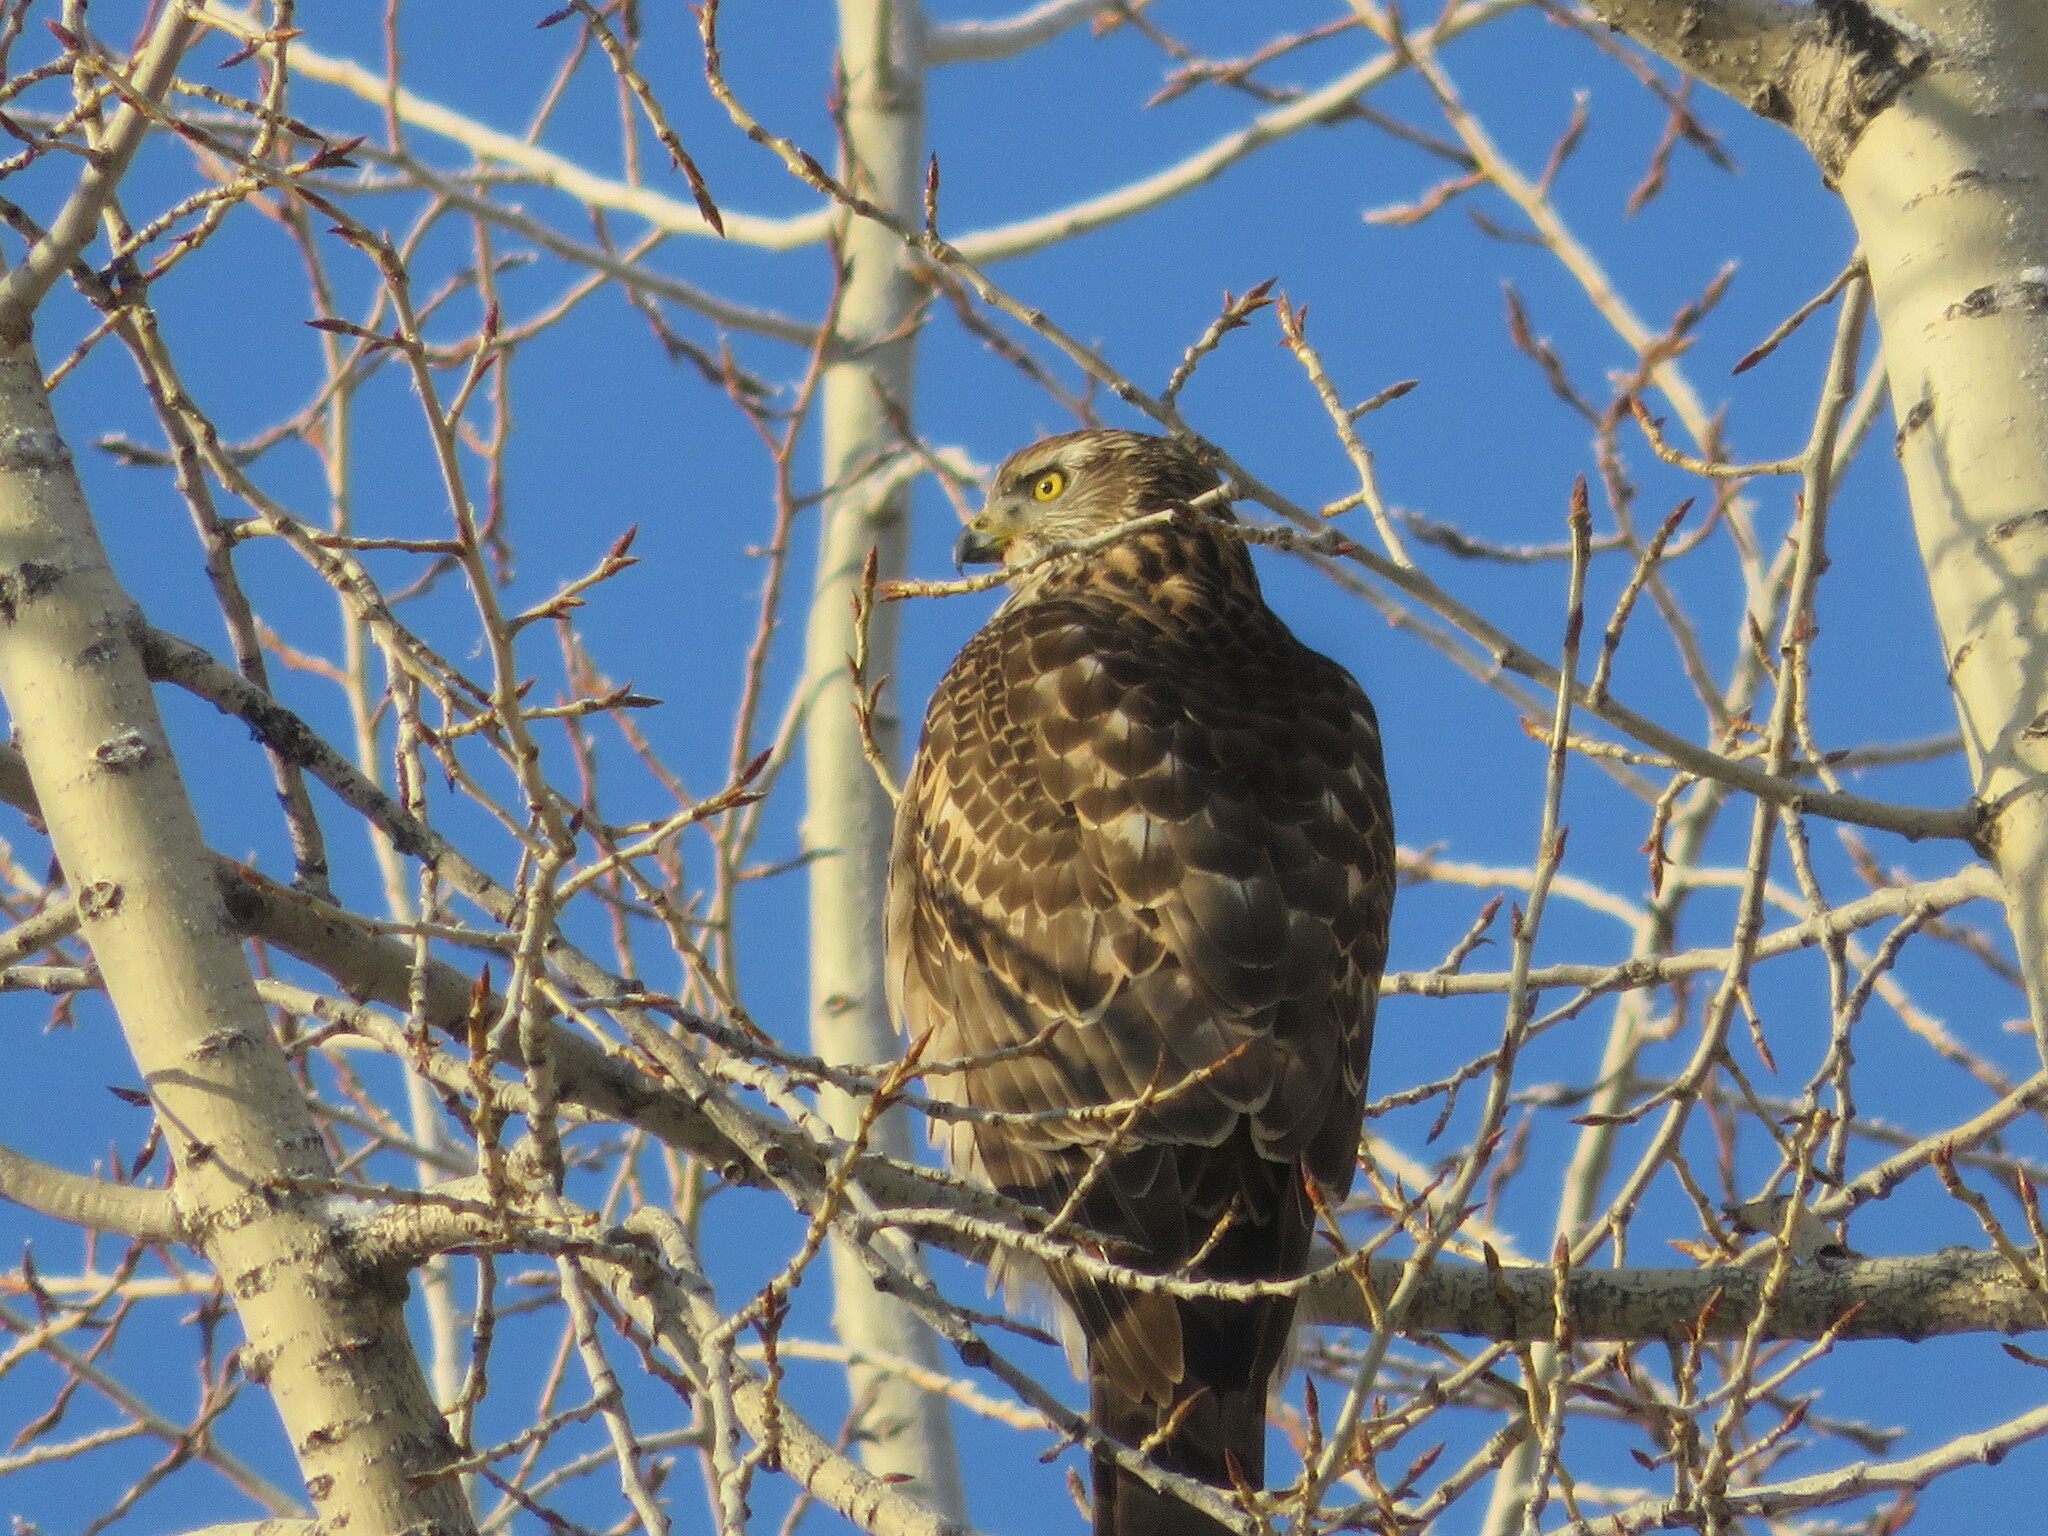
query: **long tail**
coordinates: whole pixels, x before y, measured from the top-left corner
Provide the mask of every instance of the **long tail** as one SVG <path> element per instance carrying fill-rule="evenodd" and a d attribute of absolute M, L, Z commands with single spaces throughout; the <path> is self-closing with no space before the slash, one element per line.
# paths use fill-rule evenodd
<path fill-rule="evenodd" d="M 1142 1447 L 1177 1413 L 1175 1425 L 1150 1451 L 1159 1466 L 1222 1489 L 1264 1487 L 1267 1400 L 1271 1375 L 1285 1348 L 1294 1308 L 1292 1299 L 1268 1298 L 1249 1303 L 1179 1300 L 1185 1372 L 1171 1407 L 1132 1398 L 1100 1370 L 1090 1370 L 1090 1416 L 1098 1426 L 1127 1447 Z M 1159 1492 L 1099 1452 L 1093 1462 L 1093 1536 L 1228 1536 L 1228 1529 L 1177 1498 Z"/>

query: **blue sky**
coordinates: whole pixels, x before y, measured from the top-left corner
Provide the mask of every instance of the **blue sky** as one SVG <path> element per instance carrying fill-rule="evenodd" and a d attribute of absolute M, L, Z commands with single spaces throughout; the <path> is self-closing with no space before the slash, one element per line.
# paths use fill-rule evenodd
<path fill-rule="evenodd" d="M 1367 223 L 1363 212 L 1412 199 L 1449 173 L 1426 153 L 1355 122 L 1304 131 L 1158 210 L 996 268 L 996 279 L 1154 390 L 1231 291 L 1277 276 L 1348 399 L 1415 377 L 1414 393 L 1363 422 L 1389 501 L 1504 545 L 1558 541 L 1573 477 L 1595 471 L 1587 430 L 1508 339 L 1503 283 L 1595 398 L 1631 355 L 1547 252 L 1485 233 L 1464 209 L 1521 227 L 1504 199 L 1481 192 L 1410 228 Z M 695 795 L 719 787 L 771 510 L 766 456 L 722 395 L 665 357 L 642 318 L 607 288 L 512 358 L 507 502 L 518 563 L 508 607 L 542 598 L 636 524 L 641 565 L 592 596 L 581 630 L 602 668 L 665 701 L 638 722 Z M 1620 67 L 1563 27 L 1524 11 L 1451 46 L 1445 62 L 1506 153 L 1533 174 L 1583 94 L 1591 126 L 1557 183 L 1556 204 L 1639 312 L 1659 325 L 1731 262 L 1735 277 L 1684 362 L 1741 458 L 1781 457 L 1804 442 L 1826 345 L 1825 317 L 1740 379 L 1729 367 L 1849 258 L 1854 232 L 1792 139 L 1706 91 L 1694 103 L 1740 167 L 1730 174 L 1681 146 L 1664 196 L 1623 218 L 1665 114 Z M 929 84 L 929 136 L 942 168 L 941 228 L 952 236 L 1043 212 L 1157 169 L 1248 120 L 1258 104 L 1214 87 L 1147 109 L 1166 67 L 1157 48 L 1126 26 L 1099 38 L 1080 28 L 1026 57 L 942 69 Z M 1510 706 L 1305 567 L 1263 560 L 1271 598 L 1306 640 L 1351 666 L 1380 705 L 1403 843 L 1469 863 L 1527 865 L 1535 844 L 1543 755 Z M 1954 728 L 1885 416 L 1836 503 L 1821 610 L 1814 719 L 1823 747 L 1924 737 Z M 303 268 L 276 226 L 247 207 L 154 294 L 190 390 L 233 440 L 299 409 L 320 376 Z M 160 441 L 129 360 L 109 342 L 66 381 L 57 402 L 116 564 L 154 623 L 224 650 L 190 525 L 167 473 L 124 466 L 86 446 L 109 433 Z M 1350 471 L 1315 398 L 1266 317 L 1206 362 L 1182 402 L 1191 423 L 1303 505 L 1343 495 Z M 45 1004 L 17 997 L 6 1006 L 20 1068 L 0 1083 L 0 1120 L 25 1147 L 76 1168 L 140 1141 L 143 1121 L 101 1086 L 133 1081 L 103 1010 L 81 1006 L 76 1030 L 44 1033 Z M 536 31 L 541 4 L 435 0 L 403 12 L 404 77 L 412 89 L 503 131 L 520 132 L 570 42 L 568 26 Z M 1912 1426 L 1897 1455 L 2032 1405 L 2040 1388 L 1989 1339 L 1839 1349 L 1820 1411 Z M 943 317 L 921 339 L 916 420 L 926 437 L 988 463 L 1071 417 Z M 682 6 L 646 4 L 644 60 L 685 141 L 726 208 L 789 216 L 814 198 L 730 125 L 703 89 L 693 30 Z M 732 0 L 723 21 L 731 80 L 765 122 L 826 154 L 831 17 L 824 5 Z M 440 537 L 447 517 L 409 385 L 390 367 L 363 392 L 355 450 L 361 532 Z M 184 699 L 164 701 L 214 846 L 289 875 L 266 770 L 239 727 Z M 1973 1111 L 1986 1097 L 1874 1005 L 1858 1045 L 1863 1110 L 1923 1130 Z M 752 1014 L 794 1044 L 803 1036 L 802 875 L 751 887 L 743 912 L 743 988 Z M 1396 998 L 1383 1009 L 1373 1075 L 1379 1092 L 1441 1074 L 1498 1037 L 1498 999 L 1446 1004 Z M 823 257 L 676 238 L 651 263 L 730 298 L 812 316 L 826 291 Z M 1063 1467 L 1036 1464 L 1037 1443 L 963 1422 L 976 1521 L 996 1533 L 1061 1527 Z M 1640 900 L 1644 809 L 1582 762 L 1567 785 L 1568 870 Z M 1446 587 L 1545 656 L 1557 654 L 1564 568 L 1467 563 L 1430 549 L 1421 560 Z M 1911 959 L 1900 974 L 1961 1039 L 2023 1076 L 2027 1043 L 2002 1028 L 2017 1000 L 1944 952 Z M 333 603 L 283 550 L 257 543 L 240 558 L 267 617 L 290 646 L 331 657 L 339 634 Z M 1826 996 L 1819 965 L 1788 963 L 1758 999 L 1790 1095 L 1825 1042 Z M 1158 22 L 1222 59 L 1329 16 L 1315 4 L 1229 5 L 1160 4 Z M 912 603 L 897 678 L 909 717 L 993 597 Z M 1669 726 L 1696 734 L 1701 718 L 1661 634 L 1639 620 L 1621 654 L 1616 695 Z M 1736 562 L 1718 538 L 1673 572 L 1717 674 L 1738 654 Z M 1982 1240 L 1955 1208 L 1915 1184 L 1859 1221 L 1853 1240 L 1876 1253 Z M 620 169 L 615 85 L 586 66 L 541 141 L 609 175 Z M 731 1294 L 778 1262 L 795 1228 L 760 1195 L 726 1194 L 713 1207 Z M 1427 969 L 1464 930 L 1486 889 L 1416 887 L 1397 912 L 1393 966 Z M 1550 1116 L 1500 1214 L 1534 1254 L 1547 1249 L 1556 1168 L 1573 1131 Z M 384 48 L 375 8 L 318 0 L 296 13 L 309 45 L 377 68 Z M 1610 1004 L 1545 1037 L 1523 1080 L 1584 1083 L 1605 1037 Z M 127 1528 L 166 1531 L 248 1509 L 203 1475 L 147 1498 Z M 1960 757 L 1860 776 L 1857 792 L 1934 806 L 1960 803 L 1969 789 Z M 1628 938 L 1618 923 L 1565 902 L 1554 907 L 1541 957 L 1618 958 Z M 376 911 L 381 896 L 358 825 L 323 797 L 342 898 Z M 189 152 L 159 141 L 137 162 L 130 211 L 154 213 L 193 185 Z M 449 582 L 406 613 L 454 659 L 479 666 L 466 600 Z M 23 1474 L 0 1484 L 0 1509 L 71 1531 L 69 1474 Z M 289 444 L 258 462 L 264 488 L 310 517 L 325 516 L 313 455 Z M 300 82 L 293 110 L 333 133 L 379 132 L 376 109 L 318 82 Z M 606 735 L 603 766 L 613 816 L 659 814 L 670 802 Z M 918 490 L 912 571 L 946 575 L 952 512 L 930 485 Z M 1660 1239 L 1696 1236 L 1696 1221 L 1665 1180 L 1636 1241 L 1638 1262 L 1681 1262 Z M 508 322 L 549 305 L 577 275 L 550 257 L 504 276 Z M 1963 1531 L 1991 1475 L 1967 1473 L 1927 1495 L 1915 1531 Z M 1659 466 L 1631 428 L 1622 435 L 1647 521 L 1697 486 Z M 1349 33 L 1269 69 L 1269 83 L 1316 85 L 1365 54 Z M 414 266 L 425 291 L 471 258 L 470 226 L 452 219 L 423 242 Z M 340 741 L 346 717 L 331 685 L 280 669 L 279 692 Z M 800 775 L 788 774 L 767 813 L 760 858 L 797 852 Z M 435 815 L 509 875 L 507 844 L 436 784 Z M 57 296 L 38 333 L 47 365 L 92 322 L 75 296 Z M 1871 836 L 1879 860 L 1928 875 L 1957 866 L 1959 851 Z M 340 314 L 362 317 L 374 284 L 368 264 L 332 242 Z M 290 1482 L 265 1406 L 251 1400 L 233 1418 L 253 1456 Z M 802 368 L 794 348 L 741 336 L 739 360 L 777 384 Z M 802 616 L 792 609 L 773 654 L 771 721 L 796 675 Z M 1589 1439 L 1582 1476 L 1638 1486 L 1649 1479 L 1615 1447 Z M 1724 942 L 1731 901 L 1709 892 L 1687 914 L 1685 943 Z M 1404 78 L 1371 102 L 1442 134 L 1426 92 Z M 402 231 L 421 205 L 406 193 L 353 198 L 356 216 Z M 833 1376 L 811 1367 L 798 1398 L 829 1429 L 844 1406 Z M 1785 482 L 1752 487 L 1759 531 L 1775 541 L 1792 511 Z M 46 216 L 68 163 L 26 175 L 7 194 Z M 1815 838 L 1834 895 L 1860 889 L 1830 828 Z M 588 238 L 566 200 L 529 187 L 504 194 Z M 1614 556 L 1594 566 L 1589 607 L 1603 618 L 1628 570 Z M 522 662 L 553 687 L 559 669 L 543 625 L 530 632 Z M 1432 1106 L 1378 1127 L 1419 1157 Z M 1739 863 L 1746 806 L 1717 831 L 1710 857 Z M 75 1263 L 75 1242 L 34 1227 L 43 1269 Z M 796 1328 L 823 1328 L 823 1273 L 800 1292 Z M 412 143 L 433 164 L 462 165 L 464 151 L 417 130 Z M 436 339 L 474 330 L 474 299 L 457 297 Z M 250 66 L 212 76 L 215 41 L 192 73 L 252 90 Z M 104 4 L 92 20 L 110 40 L 128 36 L 124 8 Z M 0 1402 L 34 1402 L 47 1381 L 0 1382 Z M 792 589 L 808 585 L 809 522 L 799 525 Z M 0 1209 L 0 1247 L 31 1234 L 22 1213 Z M 128 1361 L 176 1401 L 187 1378 Z M 672 311 L 678 330 L 713 346 L 712 327 Z M 650 182 L 683 196 L 647 143 Z M 2039 1458 L 2023 1451 L 1998 1475 L 2006 1488 Z M 686 846 L 686 880 L 705 874 L 700 841 Z M 395 585 L 409 567 L 398 556 L 372 562 Z M 23 833 L 15 848 L 34 867 L 46 855 Z M 935 20 L 986 14 L 944 2 Z M 678 1529 L 702 1517 L 684 1494 Z"/>

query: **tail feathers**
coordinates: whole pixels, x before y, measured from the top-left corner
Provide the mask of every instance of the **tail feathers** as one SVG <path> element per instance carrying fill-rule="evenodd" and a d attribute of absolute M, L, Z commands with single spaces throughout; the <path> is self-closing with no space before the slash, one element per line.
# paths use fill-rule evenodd
<path fill-rule="evenodd" d="M 1236 1532 L 1173 1496 L 1159 1492 L 1129 1472 L 1097 1461 L 1094 1480 L 1094 1536 L 1236 1536 Z"/>
<path fill-rule="evenodd" d="M 1218 1389 L 1196 1386 L 1170 1407 L 1129 1399 L 1104 1377 L 1091 1380 L 1091 1411 L 1096 1422 L 1117 1441 L 1134 1449 L 1144 1447 L 1178 1411 L 1173 1428 L 1149 1447 L 1151 1459 L 1162 1468 L 1225 1490 L 1263 1486 L 1266 1394 L 1264 1381 L 1254 1389 Z M 1093 1463 L 1094 1536 L 1229 1536 L 1229 1528 L 1175 1497 L 1156 1490 L 1108 1456 L 1097 1453 Z"/>
<path fill-rule="evenodd" d="M 1092 1420 L 1112 1441 L 1147 1454 L 1157 1467 L 1224 1491 L 1264 1488 L 1266 1413 L 1270 1385 L 1288 1347 L 1296 1307 L 1292 1298 L 1270 1296 L 1244 1301 L 1138 1292 L 1055 1272 L 1054 1278 L 1086 1338 Z M 1186 1230 L 1171 1241 L 1159 1234 L 1178 1230 L 1156 1212 L 1145 1212 L 1150 1227 L 1128 1212 L 1083 1206 L 1082 1221 L 1098 1231 L 1133 1234 L 1133 1246 L 1162 1270 L 1190 1264 L 1203 1280 L 1272 1280 L 1301 1274 L 1305 1267 L 1313 1216 L 1301 1172 L 1262 1159 L 1242 1124 L 1237 1139 L 1221 1148 L 1173 1147 L 1170 1168 L 1154 1170 L 1140 1188 L 1180 1193 Z M 1094 1536 L 1225 1536 L 1230 1528 L 1098 1454 L 1094 1464 Z M 1224 1222 L 1193 1260 L 1178 1239 L 1200 1234 Z M 1225 1173 L 1231 1189 L 1209 1189 Z M 1114 1171 L 1101 1182 L 1116 1192 Z"/>
<path fill-rule="evenodd" d="M 1270 1379 L 1291 1323 L 1292 1304 L 1275 1299 L 1251 1304 L 1181 1303 L 1187 1369 L 1168 1404 L 1129 1391 L 1116 1374 L 1091 1361 L 1091 1418 L 1110 1437 L 1132 1449 L 1146 1448 L 1157 1466 L 1226 1491 L 1264 1487 L 1267 1400 Z M 1097 1453 L 1093 1464 L 1094 1536 L 1228 1536 L 1229 1528 L 1175 1497 L 1158 1491 L 1110 1457 Z"/>

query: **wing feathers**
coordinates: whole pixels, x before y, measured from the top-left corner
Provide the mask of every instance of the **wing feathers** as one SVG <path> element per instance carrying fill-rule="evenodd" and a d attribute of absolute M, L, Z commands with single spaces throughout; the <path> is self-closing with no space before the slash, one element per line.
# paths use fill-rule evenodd
<path fill-rule="evenodd" d="M 1125 542 L 1112 562 L 1046 581 L 1014 599 L 965 647 L 935 694 L 899 815 L 889 894 L 890 986 L 903 1021 L 937 1059 L 996 1052 L 1058 1025 L 1043 1051 L 968 1068 L 932 1088 L 978 1109 L 1065 1118 L 952 1125 L 943 1132 L 958 1166 L 1052 1210 L 1081 1190 L 1076 1225 L 1126 1244 L 1122 1260 L 1169 1272 L 1226 1230 L 1203 1272 L 1286 1276 L 1305 1262 L 1309 1218 L 1303 1172 L 1337 1195 L 1349 1189 L 1393 879 L 1392 834 L 1372 708 L 1345 671 L 1299 644 L 1265 606 L 1241 544 L 1204 528 L 1173 526 Z M 1224 1412 L 1262 1422 L 1265 1381 L 1283 1348 L 1292 1305 L 1216 1313 L 1055 1272 L 1051 1278 L 1078 1318 L 1106 1399 L 1158 1413 L 1204 1391 L 1218 1404 L 1189 1410 L 1189 1425 Z"/>

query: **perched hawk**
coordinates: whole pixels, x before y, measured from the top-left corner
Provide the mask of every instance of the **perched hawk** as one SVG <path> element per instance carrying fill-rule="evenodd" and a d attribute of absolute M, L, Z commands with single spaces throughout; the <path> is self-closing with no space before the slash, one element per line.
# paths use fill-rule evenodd
<path fill-rule="evenodd" d="M 1265 604 L 1246 548 L 1213 508 L 1018 572 L 1008 600 L 960 653 L 935 693 L 896 821 L 887 916 L 891 996 L 910 1035 L 930 1034 L 926 1060 L 990 1057 L 931 1083 L 936 1096 L 1002 1117 L 942 1123 L 953 1166 L 1111 1241 L 1105 1257 L 1150 1271 L 1214 1280 L 1282 1280 L 1304 1272 L 1315 1214 L 1305 1180 L 1336 1200 L 1351 1187 L 1378 981 L 1383 967 L 1396 861 L 1378 729 L 1370 702 L 1345 669 L 1301 644 Z M 1079 1323 L 1095 1423 L 1137 1448 L 1180 1415 L 1152 1450 L 1159 1465 L 1219 1487 L 1262 1486 L 1267 1391 L 1292 1329 L 1293 1300 L 1222 1301 L 1133 1292 L 1064 1270 L 1023 1277 L 1013 1260 L 1004 1279 L 1046 1279 Z M 1189 445 L 1125 431 L 1087 430 L 1046 439 L 1008 458 L 957 547 L 961 560 L 1021 566 L 1045 550 L 1190 501 L 1219 482 Z M 1093 1495 L 1097 1536 L 1207 1536 L 1222 1527 L 1098 1456 Z"/>

